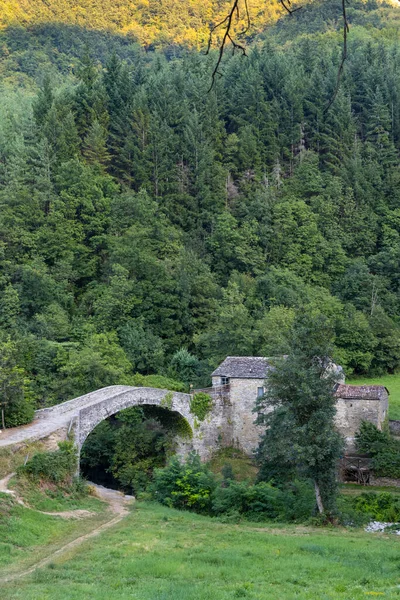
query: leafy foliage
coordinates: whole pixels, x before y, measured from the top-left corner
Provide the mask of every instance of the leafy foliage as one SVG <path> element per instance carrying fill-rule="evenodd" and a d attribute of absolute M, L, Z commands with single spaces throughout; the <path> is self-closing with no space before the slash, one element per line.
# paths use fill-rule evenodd
<path fill-rule="evenodd" d="M 314 482 L 318 507 L 321 513 L 335 510 L 336 484 L 336 465 L 344 442 L 334 426 L 335 409 L 334 384 L 336 374 L 332 370 L 330 361 L 332 332 L 328 322 L 321 314 L 305 311 L 304 315 L 295 322 L 288 357 L 276 361 L 275 368 L 271 371 L 266 392 L 263 398 L 257 400 L 258 423 L 267 426 L 258 450 L 258 459 L 260 466 L 260 478 L 268 480 L 274 477 L 277 482 L 288 480 L 297 475 Z"/>
<path fill-rule="evenodd" d="M 2 427 L 6 426 L 11 427 L 25 424 L 32 420 L 34 411 L 34 407 L 27 393 L 29 383 L 24 376 L 24 370 L 17 365 L 17 348 L 15 343 L 9 338 L 2 342 L 0 341 L 0 405 L 2 421 Z"/>
<path fill-rule="evenodd" d="M 192 453 L 183 463 L 175 456 L 164 469 L 157 470 L 151 488 L 154 499 L 165 505 L 183 510 L 189 510 L 203 514 L 210 514 L 226 521 L 236 521 L 242 519 L 253 521 L 273 520 L 290 521 L 306 521 L 314 514 L 315 500 L 313 488 L 310 482 L 295 481 L 286 486 L 279 488 L 268 482 L 261 482 L 254 485 L 246 481 L 236 481 L 233 476 L 232 471 L 220 481 L 215 478 L 207 466 L 201 463 L 198 455 Z"/>
<path fill-rule="evenodd" d="M 2 0 L 0 26 L 14 23 L 25 24 L 47 22 L 59 22 L 72 25 L 78 25 L 91 29 L 110 29 L 116 32 L 124 32 L 137 39 L 148 47 L 171 45 L 171 50 L 176 44 L 191 47 L 204 46 L 208 39 L 210 22 L 216 24 L 224 18 L 230 5 L 228 1 L 219 2 L 208 0 L 201 5 L 190 0 L 177 4 L 170 0 L 161 6 L 157 3 L 145 5 L 134 5 L 125 0 L 116 5 L 109 0 L 91 2 L 89 11 L 85 2 L 72 6 L 62 0 L 54 0 L 50 7 L 45 0 L 38 0 L 33 3 L 26 3 L 19 0 Z M 261 30 L 266 24 L 274 21 L 282 10 L 278 2 L 274 2 L 266 9 L 262 0 L 258 0 L 252 5 L 255 28 Z M 240 31 L 245 25 L 244 14 L 235 26 Z"/>
<path fill-rule="evenodd" d="M 400 522 L 400 500 L 398 496 L 387 492 L 381 492 L 377 493 L 371 492 L 367 492 L 356 496 L 352 501 L 354 508 L 359 512 L 369 515 L 369 517 L 375 520 L 386 522 Z"/>
<path fill-rule="evenodd" d="M 152 487 L 152 492 L 155 499 L 161 503 L 171 507 L 186 510 L 191 510 L 195 512 L 208 514 L 211 508 L 211 496 L 216 484 L 214 477 L 207 467 L 201 463 L 199 456 L 195 453 L 191 453 L 183 464 L 178 457 L 173 457 L 165 469 L 155 470 L 154 481 Z"/>
<path fill-rule="evenodd" d="M 82 473 L 87 477 L 97 482 L 118 487 L 129 493 L 138 494 L 144 491 L 152 480 L 154 470 L 164 466 L 167 460 L 174 451 L 176 446 L 176 437 L 187 438 L 192 434 L 190 427 L 181 416 L 169 410 L 153 406 L 131 407 L 122 411 L 98 425 L 88 437 L 83 446 L 81 454 L 81 463 Z"/>
<path fill-rule="evenodd" d="M 40 452 L 31 457 L 26 464 L 18 468 L 18 473 L 27 475 L 32 479 L 37 482 L 43 481 L 57 484 L 70 482 L 77 469 L 77 453 L 73 442 L 59 442 L 59 449 L 52 452 Z"/>
<path fill-rule="evenodd" d="M 379 477 L 385 477 L 400 478 L 400 442 L 391 436 L 388 431 L 380 431 L 373 423 L 367 422 L 362 422 L 360 429 L 356 434 L 355 441 L 359 451 L 368 454 L 372 457 L 371 464 L 372 469 L 375 475 Z"/>
<path fill-rule="evenodd" d="M 209 386 L 209 372 L 228 355 L 278 355 L 289 351 L 292 326 L 306 304 L 325 316 L 332 329 L 334 358 L 351 374 L 382 374 L 400 369 L 398 260 L 400 255 L 398 206 L 400 132 L 398 107 L 399 74 L 393 67 L 398 55 L 395 8 L 375 2 L 353 2 L 350 16 L 353 26 L 345 77 L 335 102 L 327 113 L 325 109 L 335 85 L 340 44 L 339 27 L 340 6 L 311 3 L 296 20 L 281 20 L 268 33 L 268 42 L 258 41 L 246 59 L 225 56 L 223 77 L 207 95 L 214 60 L 184 48 L 201 46 L 208 24 L 224 14 L 226 3 L 179 2 L 152 3 L 150 7 L 91 2 L 91 9 L 74 10 L 62 0 L 47 3 L 12 0 L 2 4 L 0 71 L 4 84 L 0 92 L 0 339 L 12 341 L 15 366 L 28 384 L 23 397 L 37 407 L 51 405 L 102 386 L 134 382 L 144 376 L 167 377 L 198 388 Z M 258 13 L 256 2 L 253 23 L 256 28 L 276 18 L 276 4 Z M 28 419 L 19 409 L 13 423 Z M 134 40 L 135 36 L 147 44 L 145 53 Z"/>
<path fill-rule="evenodd" d="M 211 396 L 203 392 L 199 392 L 194 394 L 190 402 L 190 409 L 191 413 L 197 417 L 200 421 L 204 421 L 205 418 L 210 411 L 212 407 L 213 401 Z"/>

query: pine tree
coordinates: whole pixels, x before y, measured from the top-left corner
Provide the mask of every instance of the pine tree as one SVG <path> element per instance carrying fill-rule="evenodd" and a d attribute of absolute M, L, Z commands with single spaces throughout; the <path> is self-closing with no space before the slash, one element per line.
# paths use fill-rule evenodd
<path fill-rule="evenodd" d="M 96 119 L 92 124 L 86 137 L 85 136 L 83 153 L 88 163 L 93 164 L 98 164 L 104 169 L 110 159 L 110 156 L 107 150 L 106 144 L 107 136 L 106 130 L 104 128 Z"/>

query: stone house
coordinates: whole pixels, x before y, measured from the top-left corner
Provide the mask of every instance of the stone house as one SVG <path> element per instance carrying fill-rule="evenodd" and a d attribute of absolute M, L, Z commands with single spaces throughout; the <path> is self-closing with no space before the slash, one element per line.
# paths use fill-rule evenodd
<path fill-rule="evenodd" d="M 228 409 L 224 412 L 229 423 L 229 430 L 232 443 L 250 454 L 258 445 L 259 439 L 262 432 L 262 428 L 254 424 L 255 416 L 253 411 L 256 399 L 264 394 L 269 371 L 272 367 L 270 359 L 263 357 L 227 357 L 212 374 L 212 395 L 216 398 L 223 398 Z M 387 418 L 388 412 L 388 390 L 383 386 L 354 386 L 345 384 L 343 370 L 336 365 L 331 365 L 336 372 L 338 381 L 335 391 L 337 402 L 337 411 L 336 422 L 339 430 L 345 438 L 347 450 L 351 452 L 354 448 L 354 436 L 363 420 L 370 421 L 380 429 Z"/>
<path fill-rule="evenodd" d="M 346 448 L 348 453 L 354 450 L 354 438 L 355 434 L 359 429 L 362 421 L 370 421 L 380 429 L 388 419 L 389 399 L 389 393 L 386 387 L 378 385 L 365 385 L 361 386 L 340 384 L 336 387 L 335 394 L 337 399 L 336 406 L 336 424 L 346 441 Z"/>
<path fill-rule="evenodd" d="M 262 428 L 254 424 L 255 416 L 253 411 L 257 397 L 264 395 L 265 389 L 265 381 L 268 376 L 268 372 L 272 367 L 267 357 L 232 357 L 228 356 L 211 375 L 214 395 L 223 395 L 230 407 L 229 424 L 233 444 L 250 454 L 258 445 L 260 436 L 262 432 Z"/>

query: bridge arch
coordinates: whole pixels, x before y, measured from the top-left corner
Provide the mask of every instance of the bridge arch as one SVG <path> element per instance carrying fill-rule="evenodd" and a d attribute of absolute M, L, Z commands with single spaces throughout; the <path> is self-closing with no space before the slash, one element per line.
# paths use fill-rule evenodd
<path fill-rule="evenodd" d="M 193 433 L 194 427 L 194 418 L 190 411 L 190 395 L 161 389 L 141 387 L 132 387 L 124 386 L 121 392 L 121 386 L 112 386 L 107 389 L 108 393 L 98 401 L 83 407 L 79 410 L 75 435 L 76 442 L 79 452 L 88 436 L 99 423 L 122 410 L 135 406 L 151 405 L 156 406 L 176 412 L 186 420 Z M 105 392 L 105 389 L 98 391 Z"/>

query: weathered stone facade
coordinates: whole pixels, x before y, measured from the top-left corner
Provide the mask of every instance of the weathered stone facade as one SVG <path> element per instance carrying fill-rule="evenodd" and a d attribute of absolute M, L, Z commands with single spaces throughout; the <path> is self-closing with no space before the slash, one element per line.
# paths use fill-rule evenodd
<path fill-rule="evenodd" d="M 257 446 L 263 430 L 254 424 L 255 417 L 254 410 L 256 400 L 259 392 L 266 384 L 271 366 L 267 358 L 259 357 L 229 357 L 212 373 L 212 382 L 215 389 L 225 385 L 228 391 L 226 402 L 227 406 L 225 414 L 229 416 L 229 423 L 225 423 L 224 429 L 231 440 L 231 445 L 237 446 L 247 453 L 251 453 Z M 331 368 L 335 371 L 338 383 L 336 391 L 337 405 L 336 425 L 345 438 L 347 451 L 354 451 L 354 437 L 362 421 L 369 421 L 374 423 L 380 430 L 388 415 L 388 391 L 382 386 L 359 386 L 345 385 L 343 370 L 333 363 Z"/>
<path fill-rule="evenodd" d="M 336 426 L 345 438 L 347 451 L 350 452 L 354 450 L 354 438 L 356 433 L 359 429 L 362 421 L 369 421 L 381 429 L 388 417 L 389 397 L 387 389 L 383 386 L 357 386 L 341 384 L 337 387 L 336 392 L 337 403 L 336 404 Z"/>
<path fill-rule="evenodd" d="M 265 379 L 240 379 L 232 378 L 229 385 L 230 389 L 231 416 L 232 426 L 232 445 L 237 446 L 247 453 L 252 453 L 255 448 L 257 448 L 263 428 L 254 424 L 256 417 L 254 410 L 257 397 L 257 392 L 259 388 L 264 389 Z"/>

